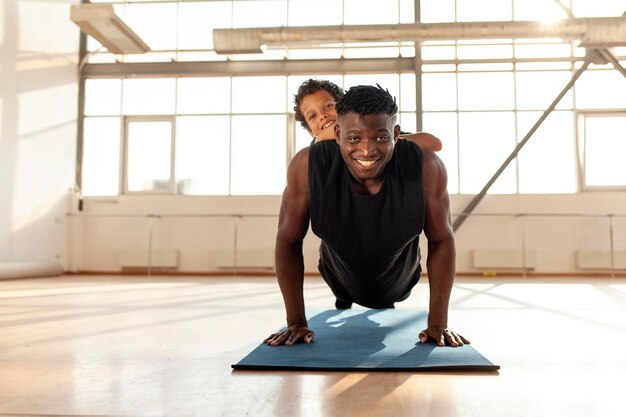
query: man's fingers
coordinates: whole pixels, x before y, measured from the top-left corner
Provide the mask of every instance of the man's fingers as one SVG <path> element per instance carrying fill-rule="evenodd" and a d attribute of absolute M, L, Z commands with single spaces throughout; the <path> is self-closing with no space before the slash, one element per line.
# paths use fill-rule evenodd
<path fill-rule="evenodd" d="M 295 343 L 302 337 L 301 332 L 292 332 L 285 343 L 285 345 L 289 346 L 294 344 Z"/>
<path fill-rule="evenodd" d="M 309 343 L 313 340 L 314 332 L 306 328 L 297 328 L 293 329 L 286 329 L 280 332 L 271 335 L 262 342 L 272 346 L 282 345 L 282 344 L 290 346 L 301 340 L 305 342 L 305 343 Z"/>
<path fill-rule="evenodd" d="M 270 336 L 263 340 L 263 343 L 269 343 L 269 341 L 270 341 L 275 337 L 276 337 L 277 334 L 271 334 Z"/>
<path fill-rule="evenodd" d="M 431 340 L 435 342 L 439 346 L 445 346 L 447 345 L 455 347 L 461 346 L 471 343 L 461 335 L 449 329 L 447 329 L 432 327 L 434 328 L 428 328 L 419 333 L 418 337 L 421 343 L 426 343 Z"/>
<path fill-rule="evenodd" d="M 287 339 L 287 332 L 282 332 L 277 334 L 272 338 L 270 339 L 269 344 L 272 345 L 278 345 L 284 343 L 285 339 Z"/>
<path fill-rule="evenodd" d="M 301 339 L 306 343 L 310 343 L 312 340 L 314 335 L 312 331 L 309 331 L 303 336 L 301 332 L 295 332 L 290 335 L 288 339 L 285 343 L 285 345 L 292 345 Z"/>
<path fill-rule="evenodd" d="M 447 340 L 448 344 L 455 347 L 460 345 L 460 338 L 458 341 L 455 333 L 447 329 L 444 332 L 445 339 Z"/>

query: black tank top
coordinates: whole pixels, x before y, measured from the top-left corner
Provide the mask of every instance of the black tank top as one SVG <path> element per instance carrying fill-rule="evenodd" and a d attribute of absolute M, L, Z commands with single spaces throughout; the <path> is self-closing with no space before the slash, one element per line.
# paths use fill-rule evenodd
<path fill-rule="evenodd" d="M 331 140 L 318 142 L 310 147 L 309 170 L 310 213 L 312 230 L 322 241 L 320 249 L 320 271 L 326 279 L 340 284 L 349 294 L 353 301 L 369 307 L 380 308 L 389 305 L 407 293 L 419 279 L 420 269 L 419 235 L 422 231 L 424 222 L 424 201 L 422 177 L 422 152 L 414 143 L 400 138 L 395 147 L 393 156 L 385 168 L 383 184 L 379 192 L 373 195 L 363 196 L 354 191 L 350 174 L 343 160 L 336 142 Z"/>

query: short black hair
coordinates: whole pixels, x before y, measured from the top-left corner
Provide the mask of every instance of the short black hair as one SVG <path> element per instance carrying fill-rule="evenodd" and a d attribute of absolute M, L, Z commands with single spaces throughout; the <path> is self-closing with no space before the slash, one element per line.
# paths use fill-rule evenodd
<path fill-rule="evenodd" d="M 299 122 L 302 127 L 310 131 L 308 124 L 300 108 L 301 103 L 304 97 L 315 93 L 321 90 L 325 90 L 332 96 L 335 101 L 339 100 L 343 96 L 344 92 L 342 88 L 330 81 L 324 80 L 308 79 L 300 85 L 297 94 L 294 95 L 294 102 L 295 120 Z"/>
<path fill-rule="evenodd" d="M 338 116 L 341 116 L 351 112 L 363 116 L 375 114 L 386 114 L 394 117 L 398 111 L 398 107 L 396 103 L 395 97 L 391 96 L 387 89 L 383 89 L 378 83 L 376 87 L 367 85 L 360 85 L 352 87 L 344 94 L 342 98 L 337 101 L 336 108 Z"/>

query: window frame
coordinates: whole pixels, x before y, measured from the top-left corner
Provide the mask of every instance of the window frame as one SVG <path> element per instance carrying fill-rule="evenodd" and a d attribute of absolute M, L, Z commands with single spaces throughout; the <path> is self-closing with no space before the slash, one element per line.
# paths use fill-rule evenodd
<path fill-rule="evenodd" d="M 579 111 L 575 113 L 576 121 L 576 129 L 575 133 L 578 157 L 579 183 L 579 188 L 581 192 L 616 191 L 626 191 L 626 185 L 586 185 L 587 170 L 586 163 L 586 142 L 585 123 L 587 118 L 594 117 L 619 117 L 626 118 L 626 109 L 621 110 L 589 110 Z"/>

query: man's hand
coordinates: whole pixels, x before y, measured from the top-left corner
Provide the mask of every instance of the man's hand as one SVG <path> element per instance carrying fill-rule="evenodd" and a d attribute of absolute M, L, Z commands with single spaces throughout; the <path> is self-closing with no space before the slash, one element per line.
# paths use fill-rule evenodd
<path fill-rule="evenodd" d="M 305 343 L 309 343 L 313 340 L 314 334 L 306 325 L 302 324 L 296 323 L 283 330 L 271 335 L 262 342 L 271 346 L 284 345 L 290 346 L 299 341 L 303 341 Z"/>
<path fill-rule="evenodd" d="M 429 341 L 435 341 L 440 346 L 450 345 L 454 347 L 461 346 L 465 344 L 470 344 L 470 341 L 465 338 L 461 335 L 447 328 L 439 326 L 431 326 L 419 333 L 419 338 L 421 343 L 426 343 Z"/>

